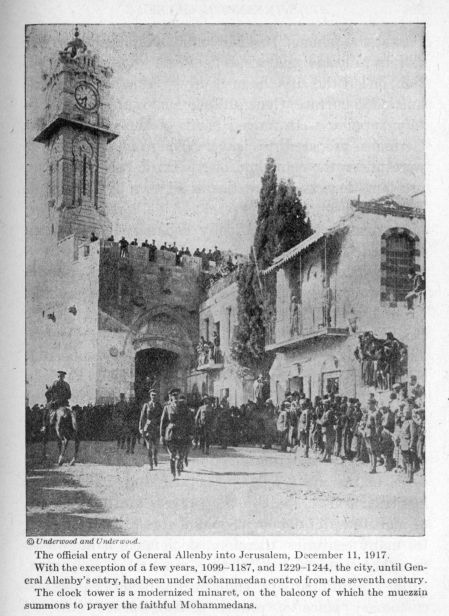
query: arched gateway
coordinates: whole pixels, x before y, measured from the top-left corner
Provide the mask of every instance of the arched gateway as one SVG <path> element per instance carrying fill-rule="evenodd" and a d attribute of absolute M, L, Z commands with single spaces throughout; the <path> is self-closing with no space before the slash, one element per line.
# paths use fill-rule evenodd
<path fill-rule="evenodd" d="M 152 386 L 157 389 L 162 400 L 172 386 L 176 386 L 185 389 L 187 376 L 194 354 L 193 346 L 188 331 L 188 323 L 178 311 L 163 306 L 147 312 L 140 316 L 133 325 L 128 341 L 132 346 L 134 354 L 134 387 L 136 399 L 141 402 L 147 387 Z"/>

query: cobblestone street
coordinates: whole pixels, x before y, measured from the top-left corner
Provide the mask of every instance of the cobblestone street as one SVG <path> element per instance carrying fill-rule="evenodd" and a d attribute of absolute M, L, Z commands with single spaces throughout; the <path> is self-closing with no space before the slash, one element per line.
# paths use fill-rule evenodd
<path fill-rule="evenodd" d="M 171 481 L 167 453 L 161 451 L 159 467 L 151 473 L 146 462 L 146 451 L 138 443 L 134 455 L 128 455 L 110 442 L 82 442 L 78 464 L 58 466 L 56 444 L 50 443 L 48 462 L 40 463 L 40 446 L 35 444 L 28 447 L 27 464 L 27 535 L 351 535 L 421 535 L 424 531 L 424 478 L 418 475 L 412 485 L 404 484 L 402 474 L 386 473 L 382 466 L 376 475 L 368 474 L 368 464 L 343 462 L 335 458 L 331 464 L 322 464 L 313 457 L 305 459 L 277 451 L 246 447 L 229 448 L 224 450 L 212 446 L 209 457 L 192 450 L 188 468 L 176 482 Z M 69 455 L 73 451 L 70 442 Z"/>

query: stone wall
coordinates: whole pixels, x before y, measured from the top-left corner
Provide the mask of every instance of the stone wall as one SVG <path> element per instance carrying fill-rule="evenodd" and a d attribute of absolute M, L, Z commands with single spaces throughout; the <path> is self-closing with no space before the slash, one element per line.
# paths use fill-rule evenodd
<path fill-rule="evenodd" d="M 147 248 L 129 246 L 129 256 L 121 259 L 118 243 L 103 242 L 101 247 L 100 262 L 100 280 L 99 303 L 100 309 L 129 326 L 142 314 L 154 307 L 164 305 L 182 313 L 189 323 L 189 334 L 194 335 L 197 331 L 197 311 L 203 295 L 200 259 L 192 257 L 183 257 L 183 265 L 175 265 L 175 255 L 166 251 L 157 251 L 155 261 L 149 261 Z"/>
<path fill-rule="evenodd" d="M 201 269 L 201 259 L 184 256 L 180 265 L 176 265 L 175 253 L 156 250 L 155 261 L 149 261 L 149 249 L 142 247 L 128 246 L 128 257 L 121 257 L 118 243 L 101 242 L 99 277 L 99 309 L 100 313 L 98 339 L 97 398 L 103 400 L 116 398 L 119 392 L 123 392 L 129 397 L 134 396 L 135 358 L 137 352 L 150 348 L 170 351 L 178 357 L 173 367 L 172 384 L 185 388 L 187 375 L 194 362 L 194 349 L 198 341 L 198 311 L 201 300 L 205 294 Z"/>

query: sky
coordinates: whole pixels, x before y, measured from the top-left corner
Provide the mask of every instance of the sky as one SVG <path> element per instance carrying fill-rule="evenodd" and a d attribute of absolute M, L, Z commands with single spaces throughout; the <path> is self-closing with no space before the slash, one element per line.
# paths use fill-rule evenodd
<path fill-rule="evenodd" d="M 409 197 L 424 190 L 424 58 L 422 25 L 354 25 L 80 25 L 80 36 L 104 66 L 112 66 L 110 127 L 121 135 L 108 146 L 107 210 L 116 236 L 172 242 L 192 248 L 215 247 L 248 253 L 253 239 L 260 186 L 267 156 L 276 159 L 278 178 L 294 180 L 316 231 L 333 223 L 348 211 L 350 199 L 368 200 L 392 193 L 405 205 L 424 205 Z M 45 147 L 33 142 L 45 103 L 41 73 L 73 37 L 73 25 L 31 26 L 27 33 L 27 212 L 41 218 L 40 207 L 45 207 L 44 185 Z"/>

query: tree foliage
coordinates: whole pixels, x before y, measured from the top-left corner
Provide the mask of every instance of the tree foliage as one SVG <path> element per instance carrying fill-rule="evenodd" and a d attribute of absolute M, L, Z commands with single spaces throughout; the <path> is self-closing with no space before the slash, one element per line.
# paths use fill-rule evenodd
<path fill-rule="evenodd" d="M 272 258 L 276 257 L 296 245 L 310 236 L 313 232 L 309 219 L 306 213 L 306 209 L 301 202 L 300 197 L 301 194 L 291 180 L 285 181 L 281 180 L 277 188 L 272 215 L 272 233 L 274 236 Z"/>
<path fill-rule="evenodd" d="M 274 159 L 268 158 L 266 163 L 265 172 L 261 180 L 261 186 L 258 207 L 257 221 L 255 235 L 253 244 L 259 267 L 264 268 L 269 266 L 273 257 L 274 243 L 273 224 L 274 206 L 276 197 L 277 185 L 276 165 Z"/>
<path fill-rule="evenodd" d="M 238 283 L 238 311 L 237 316 L 238 320 L 237 333 L 233 340 L 232 355 L 242 367 L 255 368 L 264 360 L 265 330 L 262 298 L 253 257 L 251 256 L 249 262 L 242 265 L 239 272 Z"/>
<path fill-rule="evenodd" d="M 255 251 L 250 254 L 249 262 L 240 268 L 238 283 L 238 321 L 232 349 L 232 357 L 242 366 L 257 371 L 266 369 L 271 361 L 270 355 L 265 352 L 265 337 L 267 314 L 273 311 L 273 300 L 275 293 L 266 293 L 261 288 L 262 283 L 258 276 L 258 270 L 264 269 L 272 263 L 273 258 L 307 238 L 313 232 L 305 209 L 300 200 L 300 193 L 290 180 L 277 182 L 275 159 L 267 158 L 265 172 L 261 180 L 262 184 L 259 197 L 257 222 L 253 246 Z"/>

